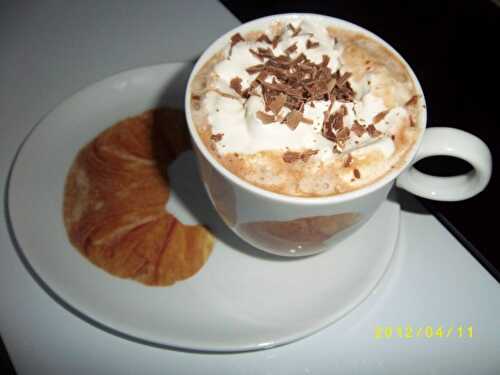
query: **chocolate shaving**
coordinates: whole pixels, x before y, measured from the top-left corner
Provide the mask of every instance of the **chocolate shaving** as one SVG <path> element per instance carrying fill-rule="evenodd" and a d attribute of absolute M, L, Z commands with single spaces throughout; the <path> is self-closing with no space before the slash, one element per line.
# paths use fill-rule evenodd
<path fill-rule="evenodd" d="M 350 131 L 348 127 L 345 127 L 336 133 L 337 142 L 344 142 L 349 138 L 350 132 Z"/>
<path fill-rule="evenodd" d="M 354 98 L 355 94 L 352 88 L 351 87 L 349 82 L 346 82 L 346 84 L 342 86 L 339 87 L 338 85 L 335 86 L 332 92 L 332 93 L 336 100 L 347 102 L 352 102 Z"/>
<path fill-rule="evenodd" d="M 298 47 L 297 48 L 297 43 L 295 43 L 291 45 L 287 48 L 286 48 L 284 52 L 287 54 L 290 54 L 296 51 Z"/>
<path fill-rule="evenodd" d="M 281 67 L 286 69 L 290 68 L 290 67 L 292 63 L 289 56 L 283 55 L 282 55 L 275 57 L 275 58 L 268 61 L 268 65 L 271 66 Z"/>
<path fill-rule="evenodd" d="M 349 139 L 350 133 L 350 129 L 344 126 L 343 122 L 343 118 L 347 113 L 347 108 L 343 105 L 333 114 L 328 116 L 332 104 L 331 102 L 330 108 L 325 112 L 325 116 L 326 120 L 323 121 L 322 135 L 326 138 L 334 143 L 333 150 L 335 152 L 341 152 L 344 146 L 345 142 Z"/>
<path fill-rule="evenodd" d="M 409 106 L 417 104 L 418 98 L 418 96 L 416 95 L 412 96 L 405 104 L 405 106 Z"/>
<path fill-rule="evenodd" d="M 257 40 L 257 42 L 264 42 L 270 44 L 272 44 L 272 42 L 269 38 L 265 33 L 262 33 Z"/>
<path fill-rule="evenodd" d="M 241 84 L 242 80 L 240 77 L 236 77 L 230 80 L 230 87 L 236 92 L 240 95 L 242 94 L 242 88 Z"/>
<path fill-rule="evenodd" d="M 305 55 L 304 53 L 301 53 L 292 61 L 292 65 L 295 65 L 300 63 L 304 61 L 309 61 Z"/>
<path fill-rule="evenodd" d="M 339 75 L 338 79 L 337 77 L 337 85 L 342 86 L 343 86 L 352 75 L 352 73 L 348 72 L 347 72 L 342 75 Z"/>
<path fill-rule="evenodd" d="M 333 104 L 333 100 L 331 100 L 327 110 L 326 113 L 326 117 L 324 118 L 327 118 L 330 113 L 334 103 Z"/>
<path fill-rule="evenodd" d="M 322 55 L 322 61 L 320 65 L 323 67 L 326 67 L 328 64 L 330 60 L 330 57 L 327 55 Z"/>
<path fill-rule="evenodd" d="M 306 43 L 306 48 L 309 49 L 315 48 L 319 46 L 319 42 L 314 42 L 310 39 L 308 39 Z"/>
<path fill-rule="evenodd" d="M 272 81 L 273 82 L 267 82 L 264 80 L 259 80 L 260 83 L 262 87 L 270 90 L 280 92 L 284 92 L 289 95 L 298 94 L 292 89 L 294 88 L 290 88 L 285 84 L 278 82 L 274 77 Z"/>
<path fill-rule="evenodd" d="M 245 89 L 241 94 L 241 97 L 245 99 L 247 99 L 251 96 L 249 95 L 255 95 L 255 93 L 254 92 L 249 89 L 251 88 L 249 88 Z"/>
<path fill-rule="evenodd" d="M 311 156 L 315 155 L 320 151 L 318 150 L 308 149 L 302 153 L 300 157 L 302 161 L 307 162 L 310 158 Z"/>
<path fill-rule="evenodd" d="M 333 128 L 332 124 L 334 120 L 334 115 L 332 115 L 328 117 L 326 121 L 324 121 L 322 131 L 322 135 L 326 138 L 331 141 L 336 142 L 336 136 L 334 132 L 333 133 Z"/>
<path fill-rule="evenodd" d="M 195 110 L 199 110 L 201 107 L 201 96 L 199 95 L 192 94 L 191 97 L 192 101 L 192 105 Z"/>
<path fill-rule="evenodd" d="M 336 112 L 336 113 L 331 116 L 331 126 L 337 131 L 341 130 L 344 127 L 343 122 L 343 116 L 341 112 L 339 111 Z"/>
<path fill-rule="evenodd" d="M 302 113 L 296 110 L 292 110 L 286 117 L 285 120 L 286 124 L 291 130 L 295 130 L 299 124 L 302 119 Z"/>
<path fill-rule="evenodd" d="M 263 59 L 266 58 L 271 59 L 275 57 L 271 49 L 272 48 L 262 48 L 260 47 L 256 49 L 258 50 L 250 49 L 248 50 L 261 61 L 265 60 Z"/>
<path fill-rule="evenodd" d="M 295 162 L 301 158 L 301 154 L 297 152 L 288 151 L 283 154 L 283 158 L 284 162 L 289 163 Z"/>
<path fill-rule="evenodd" d="M 293 37 L 297 36 L 300 32 L 301 31 L 301 27 L 295 28 L 292 24 L 288 24 L 288 28 L 292 31 L 292 37 Z"/>
<path fill-rule="evenodd" d="M 274 122 L 275 122 L 275 116 L 267 114 L 267 113 L 261 111 L 257 111 L 256 115 L 259 120 L 264 124 L 268 124 Z"/>
<path fill-rule="evenodd" d="M 276 116 L 276 122 L 283 123 L 284 123 L 286 116 L 282 114 L 280 114 Z"/>
<path fill-rule="evenodd" d="M 345 160 L 343 165 L 347 168 L 348 167 L 351 165 L 353 159 L 351 154 L 349 153 L 347 156 L 346 160 Z"/>
<path fill-rule="evenodd" d="M 352 101 L 355 95 L 354 91 L 350 85 L 348 79 L 353 73 L 347 72 L 341 75 L 339 70 L 336 73 L 332 75 L 332 81 L 329 82 L 329 87 L 334 86 L 331 90 L 333 97 L 340 101 L 345 101 L 349 102 Z"/>
<path fill-rule="evenodd" d="M 218 142 L 222 139 L 224 134 L 222 133 L 217 133 L 219 134 L 214 134 L 210 137 L 214 142 Z"/>
<path fill-rule="evenodd" d="M 333 152 L 336 153 L 340 154 L 342 151 L 344 144 L 343 142 L 339 141 L 337 141 L 333 146 Z"/>
<path fill-rule="evenodd" d="M 232 47 L 238 43 L 245 40 L 240 33 L 235 33 L 231 38 L 231 47 Z"/>
<path fill-rule="evenodd" d="M 257 58 L 261 61 L 265 60 L 264 59 L 263 56 L 262 56 L 256 51 L 252 49 L 249 49 L 250 54 L 251 53 Z"/>
<path fill-rule="evenodd" d="M 286 102 L 287 97 L 283 94 L 279 94 L 279 95 L 271 100 L 269 104 L 269 108 L 274 114 L 278 114 L 283 107 Z"/>
<path fill-rule="evenodd" d="M 365 127 L 362 125 L 361 125 L 356 119 L 351 127 L 351 131 L 352 131 L 359 137 L 361 137 L 366 131 Z"/>
<path fill-rule="evenodd" d="M 250 67 L 246 69 L 247 73 L 252 75 L 253 74 L 257 73 L 261 71 L 265 68 L 265 65 L 263 64 L 259 64 L 251 66 Z"/>
<path fill-rule="evenodd" d="M 346 116 L 348 112 L 346 107 L 345 105 L 341 105 L 341 106 L 338 111 L 342 116 Z"/>
<path fill-rule="evenodd" d="M 255 80 L 256 81 L 255 86 L 256 88 L 259 83 L 262 84 L 264 82 L 268 75 L 268 72 L 264 70 L 262 70 L 258 75 Z"/>
<path fill-rule="evenodd" d="M 376 124 L 383 120 L 385 117 L 389 112 L 389 110 L 385 110 L 377 114 L 373 119 L 373 123 Z"/>
<path fill-rule="evenodd" d="M 360 171 L 358 169 L 354 169 L 353 172 L 354 176 L 356 179 L 360 179 L 361 177 Z"/>
<path fill-rule="evenodd" d="M 236 33 L 231 37 L 231 41 L 229 53 L 229 56 L 231 56 L 232 52 L 232 48 L 238 43 L 245 40 L 241 35 L 240 33 Z"/>
<path fill-rule="evenodd" d="M 283 81 L 287 81 L 288 80 L 290 76 L 290 72 L 285 68 L 277 66 L 270 65 L 266 67 L 266 72 L 270 73 L 268 74 L 273 74 L 279 80 Z"/>
<path fill-rule="evenodd" d="M 276 48 L 277 45 L 281 39 L 281 35 L 276 35 L 273 39 L 271 43 L 273 49 Z"/>
<path fill-rule="evenodd" d="M 377 130 L 373 124 L 369 124 L 371 125 L 368 125 L 367 129 L 366 129 L 368 133 L 371 137 L 376 137 L 382 134 L 379 130 Z"/>
<path fill-rule="evenodd" d="M 272 52 L 271 48 L 263 48 L 259 47 L 257 50 L 258 54 L 262 56 L 262 57 L 269 58 L 273 58 L 275 57 L 273 52 Z"/>

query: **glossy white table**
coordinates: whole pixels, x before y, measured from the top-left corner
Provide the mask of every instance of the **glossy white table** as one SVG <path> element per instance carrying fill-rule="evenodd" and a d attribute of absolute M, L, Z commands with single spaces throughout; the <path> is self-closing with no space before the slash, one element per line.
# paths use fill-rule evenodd
<path fill-rule="evenodd" d="M 126 340 L 90 325 L 63 308 L 44 292 L 27 272 L 15 252 L 6 228 L 3 206 L 0 221 L 0 332 L 18 374 L 58 373 L 85 374 L 171 374 L 328 374 L 335 373 L 378 374 L 404 373 L 415 374 L 494 374 L 500 369 L 500 289 L 498 284 L 452 236 L 412 198 L 405 194 L 397 259 L 374 294 L 348 316 L 319 333 L 293 344 L 265 351 L 229 355 L 190 353 L 157 348 Z M 210 1 L 148 1 L 94 1 L 76 3 L 53 1 L 11 2 L 3 5 L 0 17 L 0 180 L 4 185 L 15 150 L 34 123 L 61 100 L 83 86 L 116 72 L 139 66 L 165 62 L 192 60 L 219 34 L 236 25 L 238 21 L 218 3 Z M 375 339 L 376 326 L 404 326 L 411 325 L 415 329 L 427 326 L 473 326 L 473 338 L 458 338 L 456 330 L 450 338 L 401 338 Z"/>

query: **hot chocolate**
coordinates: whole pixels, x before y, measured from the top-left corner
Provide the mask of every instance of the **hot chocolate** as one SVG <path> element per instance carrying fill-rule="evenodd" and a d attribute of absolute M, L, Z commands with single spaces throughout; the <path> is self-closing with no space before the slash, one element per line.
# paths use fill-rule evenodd
<path fill-rule="evenodd" d="M 214 55 L 198 72 L 190 87 L 192 119 L 207 148 L 225 168 L 245 180 L 264 189 L 292 196 L 329 196 L 358 189 L 376 181 L 405 162 L 408 154 L 420 134 L 419 117 L 422 104 L 416 88 L 405 65 L 383 45 L 369 36 L 305 19 L 293 23 L 273 22 L 266 29 L 251 32 L 245 35 L 235 34 L 225 48 Z"/>

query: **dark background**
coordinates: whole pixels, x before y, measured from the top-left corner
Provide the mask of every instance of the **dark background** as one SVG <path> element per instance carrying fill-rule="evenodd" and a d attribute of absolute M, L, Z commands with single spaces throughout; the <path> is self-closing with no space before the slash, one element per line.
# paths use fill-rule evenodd
<path fill-rule="evenodd" d="M 424 199 L 419 199 L 464 245 L 496 279 L 500 282 L 500 259 L 496 242 L 496 225 L 497 193 L 499 189 L 499 178 L 495 168 L 500 158 L 499 141 L 493 137 L 498 131 L 500 112 L 499 60 L 495 55 L 500 43 L 500 7 L 493 1 L 469 1 L 413 2 L 344 0 L 316 1 L 286 1 L 282 0 L 263 2 L 222 0 L 223 4 L 238 18 L 244 22 L 268 15 L 292 12 L 305 12 L 329 15 L 355 23 L 377 34 L 394 47 L 408 62 L 419 79 L 426 97 L 428 113 L 428 126 L 450 126 L 465 130 L 479 137 L 487 143 L 493 154 L 493 177 L 487 189 L 477 196 L 466 201 L 441 203 Z M 467 163 L 450 157 L 433 157 L 420 161 L 416 166 L 421 170 L 435 175 L 448 176 L 465 173 L 472 168 Z"/>

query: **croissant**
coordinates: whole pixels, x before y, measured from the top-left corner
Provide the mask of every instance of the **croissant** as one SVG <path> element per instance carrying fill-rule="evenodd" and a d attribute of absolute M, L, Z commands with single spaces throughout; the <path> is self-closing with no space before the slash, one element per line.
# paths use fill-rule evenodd
<path fill-rule="evenodd" d="M 168 165 L 182 152 L 188 149 L 190 144 L 182 112 L 170 109 L 156 109 L 121 121 L 101 133 L 79 152 L 70 168 L 65 185 L 63 210 L 64 222 L 71 244 L 94 264 L 113 275 L 123 278 L 130 278 L 147 285 L 165 286 L 190 277 L 200 270 L 207 260 L 213 248 L 214 238 L 202 225 L 184 225 L 165 209 L 170 193 L 166 170 Z"/>

